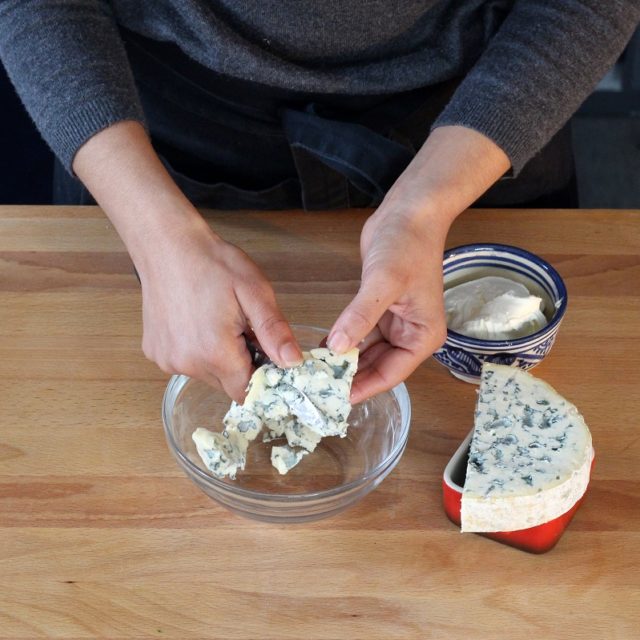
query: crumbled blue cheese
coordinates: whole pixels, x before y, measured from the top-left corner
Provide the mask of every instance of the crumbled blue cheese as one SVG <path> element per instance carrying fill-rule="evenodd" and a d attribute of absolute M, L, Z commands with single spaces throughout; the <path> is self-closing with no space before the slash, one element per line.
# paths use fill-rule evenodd
<path fill-rule="evenodd" d="M 278 455 L 272 454 L 272 463 L 280 473 L 285 473 L 299 462 L 305 454 L 314 450 L 323 436 L 346 436 L 348 425 L 347 419 L 351 409 L 349 399 L 352 381 L 357 369 L 358 350 L 354 349 L 344 355 L 337 355 L 325 348 L 318 348 L 304 353 L 303 363 L 298 367 L 283 369 L 272 363 L 265 364 L 253 373 L 243 405 L 233 402 L 223 421 L 225 429 L 221 434 L 214 434 L 203 428 L 197 429 L 193 435 L 199 455 L 209 470 L 216 476 L 234 478 L 237 471 L 244 468 L 248 444 L 265 428 L 262 441 L 267 442 L 284 437 L 287 441 L 286 447 L 273 447 Z M 299 446 L 304 452 L 292 449 Z"/>
<path fill-rule="evenodd" d="M 461 508 L 462 531 L 479 532 L 519 530 L 547 522 L 567 512 L 583 495 L 588 484 L 593 453 L 590 433 L 579 411 L 545 382 L 518 368 L 485 363 L 482 372 Z"/>
<path fill-rule="evenodd" d="M 218 477 L 227 476 L 234 479 L 238 469 L 243 469 L 246 462 L 246 453 L 249 441 L 241 431 L 225 430 L 221 433 L 214 433 L 204 428 L 198 428 L 192 435 L 199 455 L 209 470 Z"/>
<path fill-rule="evenodd" d="M 305 455 L 308 455 L 309 451 L 302 449 L 294 449 L 287 445 L 282 446 L 273 446 L 271 450 L 271 463 L 278 471 L 282 475 L 286 474 L 291 469 L 298 464 Z"/>

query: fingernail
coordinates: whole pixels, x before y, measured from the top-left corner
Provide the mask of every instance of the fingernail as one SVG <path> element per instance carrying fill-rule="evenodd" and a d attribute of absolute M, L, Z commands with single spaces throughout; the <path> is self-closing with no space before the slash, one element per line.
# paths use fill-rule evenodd
<path fill-rule="evenodd" d="M 329 337 L 328 341 L 328 345 L 329 349 L 330 349 L 338 354 L 342 354 L 349 349 L 351 341 L 349 337 L 345 333 L 341 331 L 337 331 Z"/>
<path fill-rule="evenodd" d="M 350 396 L 350 404 L 355 405 L 360 403 L 364 399 L 363 396 L 362 392 L 357 388 L 352 388 Z"/>
<path fill-rule="evenodd" d="M 302 362 L 302 357 L 300 352 L 296 345 L 290 342 L 286 342 L 283 346 L 280 351 L 281 358 L 287 367 L 292 367 L 299 366 Z"/>

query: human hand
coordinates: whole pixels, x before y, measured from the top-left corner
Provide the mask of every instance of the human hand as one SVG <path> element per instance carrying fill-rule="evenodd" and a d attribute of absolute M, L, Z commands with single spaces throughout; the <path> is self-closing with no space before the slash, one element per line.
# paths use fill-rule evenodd
<path fill-rule="evenodd" d="M 280 366 L 292 366 L 301 363 L 302 355 L 289 326 L 277 305 L 272 287 L 258 267 L 242 250 L 218 237 L 201 218 L 187 230 L 164 238 L 160 247 L 156 243 L 151 256 L 147 256 L 138 267 L 142 285 L 143 303 L 143 350 L 146 356 L 168 374 L 181 373 L 202 380 L 213 386 L 222 387 L 235 401 L 242 401 L 252 370 L 252 360 L 245 341 L 245 334 L 252 330 L 265 353 Z"/>
<path fill-rule="evenodd" d="M 301 363 L 302 355 L 288 324 L 277 306 L 273 290 L 261 271 L 247 255 L 215 234 L 199 213 L 180 191 L 157 156 L 143 127 L 137 122 L 123 121 L 106 128 L 89 139 L 77 152 L 72 166 L 113 223 L 131 255 L 141 280 L 143 300 L 143 352 L 167 373 L 183 373 L 222 388 L 235 400 L 242 401 L 252 368 L 252 360 L 243 334 L 253 331 L 261 347 L 272 360 L 283 367 Z"/>
<path fill-rule="evenodd" d="M 494 142 L 479 132 L 460 126 L 442 126 L 433 131 L 414 159 L 389 191 L 381 205 L 364 226 L 361 237 L 363 267 L 360 291 L 335 322 L 328 339 L 328 345 L 339 353 L 358 345 L 361 350 L 359 369 L 352 388 L 351 401 L 357 403 L 402 381 L 447 338 L 443 302 L 442 260 L 445 241 L 449 228 L 456 217 L 507 171 L 510 165 L 509 158 Z"/>
<path fill-rule="evenodd" d="M 327 342 L 331 349 L 341 352 L 358 345 L 361 351 L 358 371 L 352 387 L 351 400 L 354 404 L 394 386 L 405 379 L 425 359 L 443 343 L 446 337 L 446 329 L 442 290 L 442 259 L 446 229 L 430 226 L 420 219 L 383 204 L 366 222 L 361 233 L 361 251 L 363 263 L 361 286 L 356 296 L 336 320 Z"/>
<path fill-rule="evenodd" d="M 228 244 L 213 233 L 177 187 L 158 158 L 142 125 L 124 120 L 93 135 L 77 152 L 72 166 L 117 229 L 137 267 L 143 284 L 144 352 L 167 371 L 185 373 L 222 386 L 234 399 L 241 400 L 252 368 L 242 333 L 252 327 L 265 353 L 280 366 L 300 363 L 301 353 L 286 322 L 276 305 L 273 291 L 259 269 L 241 250 Z M 361 348 L 360 370 L 352 391 L 352 400 L 356 403 L 405 379 L 445 338 L 441 275 L 444 240 L 452 220 L 509 169 L 509 159 L 498 146 L 482 134 L 460 126 L 445 126 L 435 129 L 364 227 L 361 239 L 363 270 L 361 290 L 335 323 L 327 342 L 339 353 L 357 345 Z"/>

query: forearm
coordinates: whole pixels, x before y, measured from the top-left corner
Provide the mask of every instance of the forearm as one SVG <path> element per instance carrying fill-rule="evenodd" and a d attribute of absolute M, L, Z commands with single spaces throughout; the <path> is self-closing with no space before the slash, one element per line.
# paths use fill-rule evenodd
<path fill-rule="evenodd" d="M 487 137 L 473 130 L 459 126 L 445 126 L 434 130 L 416 156 L 388 193 L 380 209 L 396 211 L 400 214 L 410 216 L 419 224 L 427 224 L 441 235 L 446 233 L 453 220 L 505 174 L 510 166 L 509 160 L 504 152 Z"/>
<path fill-rule="evenodd" d="M 143 121 L 143 113 L 126 53 L 108 0 L 75 0 L 69 3 L 58 0 L 1 0 L 0 5 L 0 57 L 20 97 L 44 138 L 65 167 L 69 170 L 76 151 L 95 134 L 116 122 L 127 120 Z"/>
<path fill-rule="evenodd" d="M 149 260 L 167 250 L 170 241 L 192 230 L 198 232 L 206 225 L 197 211 L 178 188 L 158 158 L 143 127 L 138 122 L 127 121 L 116 124 L 96 134 L 81 147 L 74 158 L 73 169 L 103 209 L 116 228 L 139 270 L 145 270 Z"/>
<path fill-rule="evenodd" d="M 143 306 L 143 352 L 167 373 L 181 373 L 224 388 L 237 402 L 243 400 L 252 367 L 244 336 L 250 327 L 268 356 L 282 366 L 299 365 L 301 354 L 289 327 L 277 305 L 273 291 L 264 275 L 245 253 L 216 235 L 173 181 L 158 158 L 142 126 L 136 122 L 124 121 L 105 129 L 88 140 L 78 151 L 73 162 L 73 169 L 89 189 L 113 223 L 128 249 L 141 277 Z"/>
<path fill-rule="evenodd" d="M 436 121 L 435 126 L 462 125 L 482 133 L 499 145 L 509 155 L 514 175 L 546 144 L 575 111 L 622 52 L 640 19 L 640 2 L 636 0 L 616 0 L 609 2 L 594 0 L 517 0 L 499 30 L 462 81 L 448 104 Z"/>

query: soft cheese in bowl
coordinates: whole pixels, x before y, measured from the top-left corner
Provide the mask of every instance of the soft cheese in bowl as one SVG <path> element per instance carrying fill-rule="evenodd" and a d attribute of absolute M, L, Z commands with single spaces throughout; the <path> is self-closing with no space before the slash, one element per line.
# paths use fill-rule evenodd
<path fill-rule="evenodd" d="M 462 335 L 482 340 L 510 340 L 527 336 L 538 331 L 547 325 L 548 321 L 543 312 L 545 304 L 542 298 L 531 294 L 525 285 L 512 279 L 499 276 L 485 276 L 450 287 L 444 291 L 445 312 L 448 328 Z"/>
<path fill-rule="evenodd" d="M 251 387 L 243 405 L 231 404 L 226 394 L 185 376 L 172 376 L 163 399 L 163 423 L 169 448 L 185 473 L 205 494 L 236 513 L 259 520 L 285 523 L 313 520 L 333 515 L 356 503 L 381 483 L 400 460 L 407 442 L 411 410 L 406 386 L 402 385 L 352 407 L 348 417 L 343 400 L 355 368 L 354 358 L 334 357 L 325 349 L 316 349 L 328 332 L 312 327 L 292 326 L 302 350 L 309 352 L 302 368 L 285 370 L 269 365 L 254 375 Z"/>
<path fill-rule="evenodd" d="M 445 344 L 433 354 L 435 359 L 449 369 L 453 375 L 465 381 L 478 383 L 483 362 L 492 362 L 529 369 L 539 364 L 551 349 L 567 307 L 567 290 L 562 278 L 552 265 L 540 257 L 526 250 L 502 244 L 477 244 L 458 247 L 445 252 L 443 267 L 444 283 L 444 299 L 447 322 L 447 338 Z"/>

